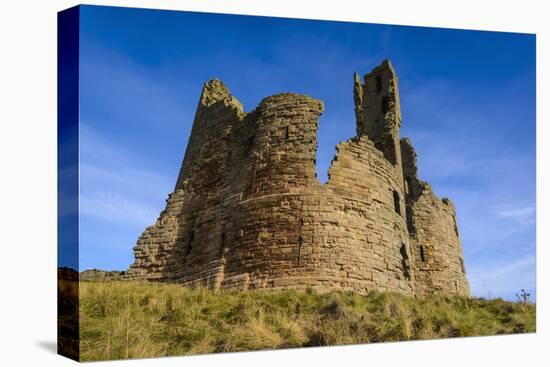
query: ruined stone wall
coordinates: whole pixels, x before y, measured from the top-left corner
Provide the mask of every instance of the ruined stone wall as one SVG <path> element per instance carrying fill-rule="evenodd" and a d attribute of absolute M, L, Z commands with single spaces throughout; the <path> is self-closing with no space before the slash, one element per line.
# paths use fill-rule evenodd
<path fill-rule="evenodd" d="M 234 148 L 232 142 L 241 125 L 246 125 L 242 106 L 219 80 L 213 80 L 205 84 L 201 94 L 185 156 L 176 185 L 175 190 L 168 198 L 166 209 L 162 212 L 154 226 L 148 227 L 139 239 L 134 251 L 136 259 L 129 270 L 129 276 L 133 277 L 163 280 L 175 280 L 211 277 L 210 273 L 215 272 L 223 265 L 219 255 L 219 245 L 221 234 L 220 224 L 231 214 L 229 208 L 232 195 L 243 190 L 238 169 L 234 169 L 249 152 L 243 152 L 244 146 L 234 152 L 239 158 L 233 158 L 232 153 Z"/>
<path fill-rule="evenodd" d="M 397 174 L 393 166 L 366 136 L 360 136 L 338 145 L 336 158 L 329 171 L 330 178 L 327 187 L 327 195 L 333 202 L 333 210 L 327 220 L 334 228 L 325 228 L 330 241 L 335 244 L 334 248 L 343 269 L 347 271 L 347 277 L 357 281 L 367 290 L 385 290 L 409 293 L 414 291 L 413 272 L 410 263 L 410 250 L 405 218 L 405 209 L 401 176 Z M 331 262 L 334 255 L 327 254 Z M 395 197 L 396 193 L 398 198 L 396 203 Z"/>
<path fill-rule="evenodd" d="M 406 186 L 407 220 L 413 252 L 413 266 L 415 270 L 415 281 L 418 293 L 423 294 L 441 293 L 466 295 L 470 294 L 459 235 L 455 207 L 448 198 L 440 199 L 434 194 L 430 185 L 418 179 L 416 163 L 416 154 L 409 140 L 404 138 L 401 142 L 403 155 L 404 173 Z"/>
<path fill-rule="evenodd" d="M 130 279 L 172 280 L 180 275 L 183 270 L 181 265 L 184 252 L 183 239 L 179 236 L 181 223 L 178 221 L 181 211 L 184 198 L 184 194 L 183 190 L 177 190 L 168 196 L 166 208 L 161 213 L 155 224 L 146 228 L 137 241 L 134 251 L 134 255 L 135 259 L 127 273 Z"/>
<path fill-rule="evenodd" d="M 344 289 L 365 293 L 373 289 L 415 294 L 424 294 L 436 292 L 468 294 L 466 277 L 456 272 L 463 260 L 459 240 L 452 236 L 449 218 L 456 218 L 451 202 L 441 202 L 427 189 L 415 191 L 417 195 L 411 197 L 405 175 L 414 176 L 416 186 L 422 186 L 416 175 L 416 162 L 412 169 L 409 149 L 402 154 L 399 133 L 401 118 L 396 75 L 388 61 L 365 76 L 365 84 L 357 80 L 354 85 L 358 136 L 338 144 L 326 184 L 320 184 L 315 172 L 318 119 L 323 110 L 322 102 L 307 96 L 285 93 L 265 98 L 254 111 L 247 113 L 221 82 L 215 79 L 205 84 L 199 101 L 191 134 L 174 192 L 169 196 L 166 207 L 153 226 L 147 228 L 134 247 L 135 260 L 127 273 L 127 278 L 173 281 L 189 284 L 205 284 L 214 288 L 271 289 L 312 287 L 319 290 Z M 424 264 L 419 261 L 418 247 L 422 242 L 432 258 Z"/>
<path fill-rule="evenodd" d="M 327 184 L 321 185 L 314 177 L 314 164 L 307 154 L 294 164 L 287 162 L 286 170 L 294 170 L 309 185 L 289 186 L 275 193 L 271 191 L 261 192 L 245 197 L 238 203 L 236 220 L 241 226 L 227 253 L 225 273 L 229 278 L 246 274 L 247 288 L 287 288 L 346 289 L 365 293 L 371 290 L 388 290 L 407 293 L 412 293 L 414 289 L 408 235 L 405 219 L 404 200 L 400 203 L 401 213 L 395 211 L 393 193 L 396 189 L 402 194 L 400 180 L 392 174 L 391 165 L 367 138 L 362 137 L 339 144 L 337 154 L 330 170 L 330 177 Z"/>

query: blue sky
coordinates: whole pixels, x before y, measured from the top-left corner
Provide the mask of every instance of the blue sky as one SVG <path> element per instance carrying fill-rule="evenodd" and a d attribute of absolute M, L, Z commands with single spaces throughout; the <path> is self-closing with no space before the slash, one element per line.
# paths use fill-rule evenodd
<path fill-rule="evenodd" d="M 220 78 L 250 112 L 265 96 L 285 91 L 307 94 L 325 101 L 325 112 L 320 119 L 317 165 L 319 179 L 324 180 L 337 143 L 355 135 L 352 87 L 354 71 L 365 74 L 387 57 L 391 60 L 399 76 L 403 118 L 402 136 L 410 137 L 418 153 L 420 178 L 429 182 L 440 197 L 450 197 L 456 205 L 467 271 L 474 296 L 512 298 L 522 288 L 535 293 L 535 35 L 254 17 L 84 6 L 81 10 L 80 190 L 80 268 L 126 269 L 133 260 L 132 247 L 145 227 L 154 223 L 175 183 L 203 82 L 215 77 Z"/>

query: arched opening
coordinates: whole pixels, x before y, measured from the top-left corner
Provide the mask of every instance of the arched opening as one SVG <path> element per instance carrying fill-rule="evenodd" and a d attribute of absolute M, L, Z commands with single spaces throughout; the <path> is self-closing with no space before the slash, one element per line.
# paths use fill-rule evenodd
<path fill-rule="evenodd" d="M 388 96 L 384 96 L 381 101 L 381 109 L 383 114 L 387 113 L 388 112 L 390 108 L 389 107 L 389 98 Z"/>
<path fill-rule="evenodd" d="M 192 251 L 192 247 L 194 239 L 194 230 L 192 230 L 189 235 L 186 248 L 186 255 L 189 255 L 191 252 Z"/>
<path fill-rule="evenodd" d="M 377 76 L 376 77 L 376 92 L 379 93 L 382 91 L 382 80 L 380 75 L 379 75 Z"/>
<path fill-rule="evenodd" d="M 297 260 L 297 264 L 300 265 L 301 261 L 301 251 L 303 243 L 303 237 L 301 236 L 300 235 L 299 240 L 298 255 Z"/>
<path fill-rule="evenodd" d="M 400 249 L 402 267 L 403 275 L 406 279 L 410 279 L 410 264 L 409 257 L 406 246 L 404 243 L 402 243 Z"/>
<path fill-rule="evenodd" d="M 405 179 L 405 194 L 410 197 L 414 195 L 413 188 L 413 181 L 411 177 L 409 176 L 408 175 Z"/>
<path fill-rule="evenodd" d="M 395 190 L 393 190 L 393 197 L 394 205 L 394 209 L 397 214 L 401 215 L 400 204 L 400 200 L 399 193 Z"/>
<path fill-rule="evenodd" d="M 249 156 L 250 156 L 251 153 L 254 146 L 255 140 L 255 136 L 251 136 L 247 139 L 246 144 L 246 155 Z"/>

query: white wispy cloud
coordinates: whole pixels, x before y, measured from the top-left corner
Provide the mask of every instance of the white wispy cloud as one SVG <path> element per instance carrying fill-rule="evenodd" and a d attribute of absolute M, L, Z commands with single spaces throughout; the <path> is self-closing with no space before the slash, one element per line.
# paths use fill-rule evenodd
<path fill-rule="evenodd" d="M 480 90 L 474 99 L 459 83 L 436 79 L 420 79 L 409 84 L 403 82 L 402 97 L 404 119 L 402 135 L 410 137 L 417 151 L 420 177 L 431 183 L 436 194 L 450 197 L 456 205 L 458 222 L 465 258 L 467 273 L 474 296 L 499 297 L 515 300 L 515 294 L 523 288 L 535 294 L 535 182 L 534 151 L 523 145 L 510 143 L 510 136 L 501 133 L 495 122 L 502 118 L 497 97 L 488 98 Z M 500 94 L 510 93 L 513 89 L 511 85 L 501 90 Z M 518 119 L 518 124 L 526 123 Z"/>
<path fill-rule="evenodd" d="M 490 297 L 499 296 L 514 300 L 514 295 L 522 289 L 534 290 L 536 274 L 536 258 L 534 254 L 530 254 L 520 258 L 506 262 L 490 263 L 483 263 L 471 268 L 469 278 L 473 296 Z"/>
<path fill-rule="evenodd" d="M 86 190 L 98 190 L 102 191 L 123 189 L 125 193 L 138 194 L 143 197 L 150 197 L 150 193 L 155 194 L 152 190 L 156 188 L 166 188 L 172 185 L 168 178 L 156 172 L 123 165 L 112 164 L 107 166 L 100 166 L 96 164 L 82 163 L 80 169 L 82 180 L 82 184 Z"/>
<path fill-rule="evenodd" d="M 535 213 L 536 215 L 535 207 L 531 205 L 525 206 L 518 206 L 510 204 L 505 204 L 501 205 L 497 205 L 489 207 L 488 210 L 496 216 L 497 218 L 507 220 L 513 221 L 520 224 L 530 224 L 535 223 Z"/>
<path fill-rule="evenodd" d="M 111 223 L 123 223 L 142 226 L 144 227 L 153 223 L 159 213 L 157 209 L 142 202 L 130 199 L 115 192 L 94 192 L 81 197 L 80 201 L 81 213 Z"/>
<path fill-rule="evenodd" d="M 161 210 L 165 199 L 173 184 L 169 178 L 157 172 L 143 168 L 143 159 L 104 138 L 101 134 L 88 125 L 83 123 L 81 132 L 80 197 L 80 210 L 83 215 L 111 224 L 123 224 L 133 226 L 138 229 L 153 223 Z"/>
<path fill-rule="evenodd" d="M 516 272 L 526 268 L 532 268 L 535 264 L 536 260 L 534 255 L 530 255 L 523 257 L 507 263 L 489 264 L 485 264 L 481 266 L 482 268 L 472 270 L 473 275 L 470 279 L 474 285 L 483 280 L 491 280 L 500 279 L 515 274 Z"/>

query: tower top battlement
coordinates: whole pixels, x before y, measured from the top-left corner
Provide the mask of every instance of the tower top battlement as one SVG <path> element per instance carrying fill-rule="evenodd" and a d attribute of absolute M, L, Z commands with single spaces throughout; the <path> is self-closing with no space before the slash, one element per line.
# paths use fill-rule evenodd
<path fill-rule="evenodd" d="M 364 82 L 362 83 L 357 72 L 354 76 L 354 96 L 357 131 L 357 136 L 366 135 L 376 144 L 377 148 L 383 152 L 386 158 L 394 164 L 399 164 L 399 151 L 400 129 L 402 120 L 398 87 L 398 79 L 394 69 L 390 61 L 386 59 L 378 66 L 373 69 L 369 73 L 364 76 Z"/>

